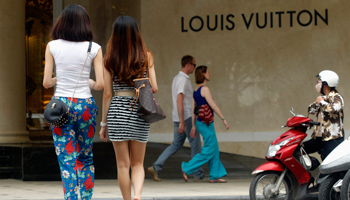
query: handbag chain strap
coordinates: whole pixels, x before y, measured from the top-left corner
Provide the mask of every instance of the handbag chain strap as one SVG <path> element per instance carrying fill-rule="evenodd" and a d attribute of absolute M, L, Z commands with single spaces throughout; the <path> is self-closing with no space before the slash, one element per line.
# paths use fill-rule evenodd
<path fill-rule="evenodd" d="M 67 111 L 68 112 L 69 112 L 73 99 L 74 95 L 80 79 L 82 73 L 85 66 L 87 60 L 91 52 L 92 43 L 93 42 L 89 41 L 89 45 L 87 53 L 87 56 L 84 62 L 84 64 L 82 68 L 79 76 L 78 79 L 77 83 L 74 89 L 73 94 L 70 101 Z"/>

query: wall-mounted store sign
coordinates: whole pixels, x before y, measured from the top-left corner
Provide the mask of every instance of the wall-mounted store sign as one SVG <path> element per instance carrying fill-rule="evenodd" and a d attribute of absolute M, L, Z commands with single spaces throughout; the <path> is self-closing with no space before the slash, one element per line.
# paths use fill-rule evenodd
<path fill-rule="evenodd" d="M 317 26 L 320 22 L 328 25 L 328 9 L 325 9 L 324 12 L 320 12 L 315 9 L 313 12 L 308 10 L 294 11 L 280 11 L 276 12 L 254 13 L 246 14 L 242 13 L 240 17 L 235 18 L 235 15 L 231 14 L 225 15 L 218 15 L 212 16 L 208 15 L 205 17 L 199 16 L 197 15 L 190 18 L 181 17 L 181 32 L 190 32 L 188 31 L 198 32 L 204 29 L 211 31 L 220 30 L 227 30 L 232 31 L 235 27 L 235 20 L 243 20 L 245 26 L 247 30 L 253 26 L 254 26 L 260 29 L 268 28 L 281 27 L 287 26 L 292 27 L 297 24 L 304 27 L 311 25 Z M 284 18 L 288 18 L 289 24 L 284 24 L 288 20 L 283 20 Z"/>

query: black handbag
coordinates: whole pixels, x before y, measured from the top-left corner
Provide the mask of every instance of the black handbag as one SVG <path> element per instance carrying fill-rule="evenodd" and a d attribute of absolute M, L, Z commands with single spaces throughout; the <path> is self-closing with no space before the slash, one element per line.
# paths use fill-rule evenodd
<path fill-rule="evenodd" d="M 130 106 L 135 101 L 134 107 L 130 109 L 134 108 L 137 102 L 138 102 L 138 106 L 137 115 L 142 119 L 149 123 L 153 123 L 161 120 L 166 118 L 166 116 L 158 103 L 155 98 L 149 81 L 149 78 L 141 78 L 139 79 L 135 79 L 133 80 L 135 89 L 136 91 L 136 95 L 134 99 L 131 103 Z"/>
<path fill-rule="evenodd" d="M 69 116 L 69 112 L 72 102 L 77 86 L 84 68 L 91 51 L 92 42 L 90 40 L 87 55 L 76 85 L 71 99 L 68 106 L 62 101 L 58 99 L 53 99 L 49 102 L 45 108 L 44 113 L 44 119 L 50 124 L 56 126 L 54 127 L 59 127 L 67 123 Z"/>
<path fill-rule="evenodd" d="M 46 121 L 50 124 L 55 125 L 53 126 L 59 127 L 63 125 L 68 121 L 69 113 L 69 109 L 67 105 L 62 101 L 58 99 L 52 99 L 46 106 L 45 110 L 44 111 L 44 117 Z"/>

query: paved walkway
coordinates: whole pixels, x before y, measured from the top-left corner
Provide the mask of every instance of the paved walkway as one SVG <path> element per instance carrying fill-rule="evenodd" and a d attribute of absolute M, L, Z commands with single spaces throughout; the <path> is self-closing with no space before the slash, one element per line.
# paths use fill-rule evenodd
<path fill-rule="evenodd" d="M 168 159 L 159 175 L 162 179 L 161 183 L 152 180 L 147 172 L 142 195 L 142 200 L 194 200 L 196 199 L 201 200 L 228 199 L 232 200 L 241 199 L 249 199 L 249 187 L 252 179 L 251 172 L 258 166 L 266 160 L 257 158 L 224 153 L 220 153 L 220 159 L 229 174 L 224 178 L 229 182 L 225 183 L 196 183 L 192 181 L 191 176 L 189 176 L 190 180 L 186 183 L 182 178 L 180 165 L 182 161 L 187 161 L 191 159 L 191 152 L 189 148 L 183 148 Z M 95 181 L 93 200 L 121 200 L 122 196 L 118 184 L 114 153 L 110 143 L 94 143 L 94 162 L 96 170 L 96 176 L 100 176 Z M 63 199 L 63 190 L 61 181 L 25 181 L 14 179 L 0 179 L 0 200 L 54 200 Z M 168 145 L 155 143 L 148 143 L 145 158 L 145 169 L 153 164 L 153 163 Z M 34 167 L 32 172 L 36 176 L 40 175 L 42 178 L 46 176 L 39 168 Z M 207 177 L 209 172 L 208 166 L 204 164 L 203 168 Z M 58 172 L 57 160 L 54 160 L 52 167 L 56 167 Z M 36 164 L 41 164 L 38 160 Z M 47 178 L 41 180 L 48 180 Z"/>
<path fill-rule="evenodd" d="M 249 189 L 251 178 L 249 179 L 227 179 L 228 183 L 195 183 L 190 179 L 187 183 L 182 180 L 184 179 L 173 179 L 163 180 L 160 182 L 156 182 L 150 179 L 145 180 L 142 196 L 142 200 L 191 200 L 197 199 L 201 200 L 228 199 L 232 200 L 241 199 L 249 199 Z M 0 179 L 0 200 L 7 200 L 54 200 L 63 199 L 62 185 L 60 181 L 25 181 L 10 179 Z M 95 200 L 121 200 L 122 198 L 121 193 L 119 189 L 117 180 L 106 180 L 96 179 L 93 198 Z"/>

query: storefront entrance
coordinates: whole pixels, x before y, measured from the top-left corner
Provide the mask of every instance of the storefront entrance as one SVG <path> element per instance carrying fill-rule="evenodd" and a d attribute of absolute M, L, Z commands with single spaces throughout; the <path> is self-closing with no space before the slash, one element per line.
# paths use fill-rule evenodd
<path fill-rule="evenodd" d="M 43 111 L 46 105 L 50 100 L 54 92 L 54 88 L 46 89 L 42 88 L 43 75 L 45 63 L 45 51 L 47 43 L 51 40 L 50 33 L 53 22 L 53 0 L 25 0 L 26 22 L 25 23 L 26 33 L 26 77 L 26 102 L 27 124 L 27 128 L 31 141 L 39 141 L 52 140 L 49 126 L 43 118 Z"/>

